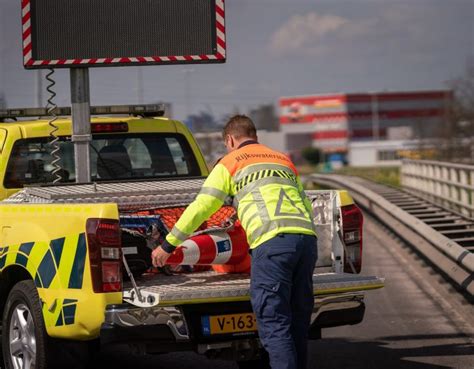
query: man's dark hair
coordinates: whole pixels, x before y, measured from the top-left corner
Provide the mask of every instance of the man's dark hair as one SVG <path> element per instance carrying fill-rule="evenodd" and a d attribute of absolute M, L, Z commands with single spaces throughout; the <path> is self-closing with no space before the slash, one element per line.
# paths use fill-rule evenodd
<path fill-rule="evenodd" d="M 225 139 L 227 135 L 234 135 L 238 139 L 243 137 L 247 137 L 256 139 L 257 135 L 255 126 L 252 120 L 248 116 L 242 115 L 236 115 L 231 117 L 225 126 L 223 130 L 223 138 Z"/>

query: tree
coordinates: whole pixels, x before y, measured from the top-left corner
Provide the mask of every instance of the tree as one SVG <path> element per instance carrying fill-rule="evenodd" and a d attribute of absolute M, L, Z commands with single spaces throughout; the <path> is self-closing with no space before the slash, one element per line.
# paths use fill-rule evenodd
<path fill-rule="evenodd" d="M 195 132 L 211 132 L 218 131 L 220 128 L 214 116 L 208 112 L 202 111 L 197 114 L 190 115 L 187 119 L 187 121 L 194 133 Z"/>
<path fill-rule="evenodd" d="M 275 131 L 279 131 L 279 122 L 278 118 L 275 113 L 275 108 L 271 103 L 266 105 L 261 105 L 255 109 L 251 110 L 249 113 L 250 118 L 255 122 L 256 128 L 260 130 Z"/>
<path fill-rule="evenodd" d="M 439 135 L 440 139 L 440 154 L 438 159 L 448 161 L 457 161 L 470 162 L 474 163 L 474 59 L 471 59 L 467 64 L 464 75 L 450 81 L 449 84 L 453 92 L 450 99 L 447 99 L 446 117 L 445 122 Z"/>
<path fill-rule="evenodd" d="M 305 147 L 301 152 L 304 159 L 308 162 L 313 165 L 316 165 L 322 162 L 323 156 L 323 155 L 320 149 L 312 147 Z"/>
<path fill-rule="evenodd" d="M 3 92 L 0 92 L 0 109 L 5 109 L 7 104 L 6 105 L 6 100 Z"/>

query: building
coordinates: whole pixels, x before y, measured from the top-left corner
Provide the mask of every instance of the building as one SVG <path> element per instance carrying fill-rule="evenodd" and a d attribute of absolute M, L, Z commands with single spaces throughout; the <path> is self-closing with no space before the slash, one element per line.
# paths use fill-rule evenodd
<path fill-rule="evenodd" d="M 397 166 L 401 164 L 401 159 L 411 153 L 417 150 L 419 145 L 418 140 L 389 140 L 385 141 L 355 141 L 349 143 L 348 158 L 348 164 L 352 167 L 379 166 Z"/>
<path fill-rule="evenodd" d="M 452 91 L 446 90 L 428 91 L 378 92 L 371 93 L 329 94 L 287 97 L 281 98 L 279 102 L 280 110 L 280 123 L 281 131 L 287 135 L 287 150 L 295 153 L 305 147 L 311 146 L 319 148 L 327 154 L 347 155 L 351 142 L 361 141 L 398 140 L 422 139 L 436 136 L 439 132 L 447 111 L 448 105 L 452 99 Z"/>

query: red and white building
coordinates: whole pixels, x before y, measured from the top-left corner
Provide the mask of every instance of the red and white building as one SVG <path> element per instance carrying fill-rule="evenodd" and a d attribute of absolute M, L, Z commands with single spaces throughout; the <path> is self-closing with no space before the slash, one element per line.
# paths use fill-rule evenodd
<path fill-rule="evenodd" d="M 452 98 L 452 91 L 446 90 L 428 91 L 386 92 L 342 94 L 330 94 L 284 97 L 279 100 L 280 112 L 280 123 L 281 131 L 287 135 L 287 152 L 295 152 L 309 146 L 321 148 L 325 153 L 347 153 L 350 141 L 373 140 L 383 140 L 390 139 L 391 132 L 399 132 L 401 127 L 412 132 L 412 138 L 423 138 L 435 135 L 445 117 L 448 105 Z"/>

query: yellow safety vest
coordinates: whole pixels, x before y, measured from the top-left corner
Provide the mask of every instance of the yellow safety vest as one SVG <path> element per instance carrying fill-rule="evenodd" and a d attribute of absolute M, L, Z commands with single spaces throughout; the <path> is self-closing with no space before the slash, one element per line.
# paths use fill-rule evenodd
<path fill-rule="evenodd" d="M 241 147 L 222 158 L 209 175 L 196 199 L 187 208 L 166 238 L 167 242 L 173 246 L 177 246 L 184 242 L 198 227 L 222 206 L 227 196 L 233 196 L 238 216 L 247 235 L 248 243 L 252 249 L 281 233 L 297 233 L 315 235 L 312 210 L 311 204 L 305 193 L 295 167 L 289 158 L 285 155 L 256 142 L 252 142 Z"/>

